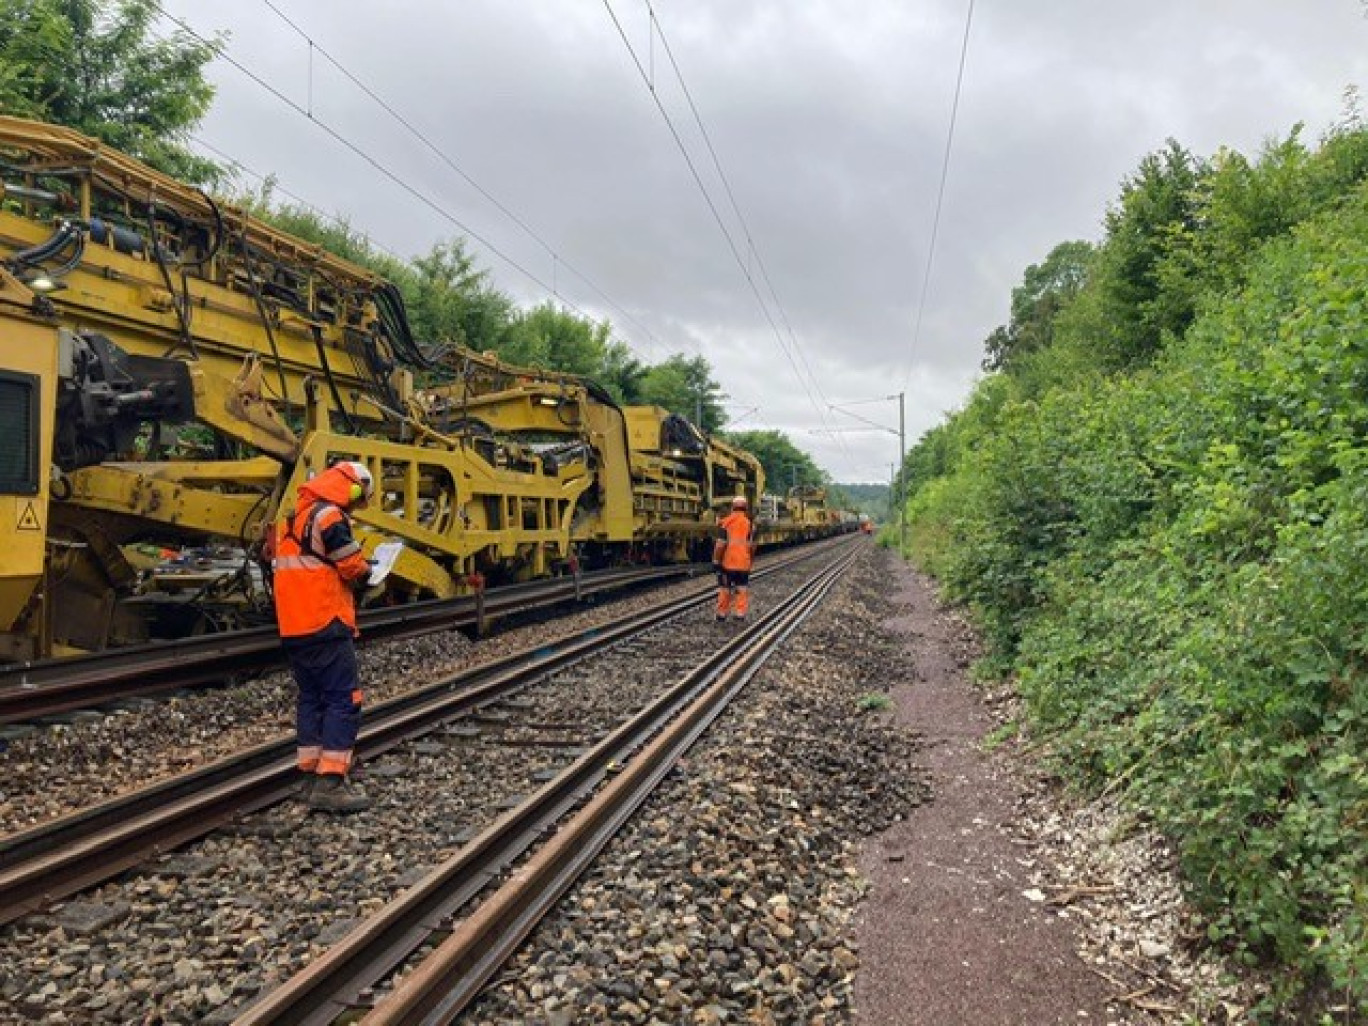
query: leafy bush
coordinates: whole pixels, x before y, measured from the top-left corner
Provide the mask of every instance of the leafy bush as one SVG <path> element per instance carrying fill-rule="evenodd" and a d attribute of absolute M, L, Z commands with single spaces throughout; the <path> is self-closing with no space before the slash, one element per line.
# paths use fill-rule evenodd
<path fill-rule="evenodd" d="M 938 429 L 935 454 L 909 500 L 917 559 L 977 614 L 991 649 L 986 669 L 1016 676 L 1035 722 L 1064 771 L 1094 788 L 1120 792 L 1175 841 L 1192 899 L 1208 914 L 1209 936 L 1248 960 L 1280 967 L 1285 1002 L 1301 994 L 1368 1013 L 1368 476 L 1368 191 L 1362 184 L 1368 136 L 1345 131 L 1311 154 L 1293 136 L 1252 163 L 1225 153 L 1209 163 L 1150 162 L 1128 190 L 1160 181 L 1165 210 L 1182 209 L 1181 238 L 1166 213 L 1162 246 L 1126 237 L 1121 255 L 1099 248 L 1097 275 L 1058 316 L 1053 343 L 986 381 L 967 406 Z M 1120 371 L 1101 353 L 1093 372 L 1078 374 L 1085 332 L 1104 311 L 1139 322 L 1112 326 L 1104 343 L 1142 339 L 1147 358 Z M 1139 254 L 1148 291 L 1122 289 L 1109 280 Z M 1201 168 L 1191 195 L 1179 203 L 1170 172 Z M 1125 313 L 1123 297 L 1144 297 L 1148 315 Z"/>

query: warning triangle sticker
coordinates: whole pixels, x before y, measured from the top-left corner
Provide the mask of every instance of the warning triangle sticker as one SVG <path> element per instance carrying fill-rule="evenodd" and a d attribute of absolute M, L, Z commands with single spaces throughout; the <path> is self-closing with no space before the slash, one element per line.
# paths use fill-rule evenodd
<path fill-rule="evenodd" d="M 41 531 L 41 525 L 33 502 L 29 501 L 25 505 L 17 521 L 17 530 L 26 531 Z"/>

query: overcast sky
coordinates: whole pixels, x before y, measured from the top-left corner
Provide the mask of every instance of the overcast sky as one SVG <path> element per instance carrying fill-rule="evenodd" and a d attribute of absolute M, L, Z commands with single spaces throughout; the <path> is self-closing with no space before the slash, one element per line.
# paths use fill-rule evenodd
<path fill-rule="evenodd" d="M 723 388 L 735 428 L 781 428 L 838 481 L 885 481 L 898 455 L 898 401 L 879 399 L 904 391 L 908 445 L 964 401 L 979 372 L 982 339 L 1006 318 L 1011 287 L 1059 241 L 1098 238 L 1103 212 L 1139 159 L 1171 137 L 1203 156 L 1223 145 L 1248 153 L 1302 121 L 1313 141 L 1343 114 L 1346 88 L 1368 83 L 1368 25 L 1361 0 L 976 0 L 949 170 L 925 300 L 922 293 L 969 0 L 652 0 L 658 29 L 644 0 L 388 0 L 237 0 L 233 4 L 164 0 L 197 33 L 228 32 L 227 54 L 402 180 L 404 188 L 233 65 L 219 59 L 209 70 L 219 95 L 196 137 L 407 258 L 468 230 L 487 240 L 472 247 L 499 287 L 528 305 L 558 296 L 587 314 L 611 318 L 619 337 L 652 363 L 674 352 L 707 356 Z M 667 56 L 668 43 L 746 223 L 739 221 Z M 641 62 L 707 190 L 715 216 L 636 63 Z M 361 81 L 433 144 L 430 149 L 346 77 Z M 517 218 L 503 212 L 450 166 L 455 165 Z"/>

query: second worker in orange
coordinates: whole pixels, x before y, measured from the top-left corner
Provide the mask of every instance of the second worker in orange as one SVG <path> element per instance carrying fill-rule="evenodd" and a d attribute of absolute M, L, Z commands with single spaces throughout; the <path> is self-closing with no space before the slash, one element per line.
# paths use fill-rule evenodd
<path fill-rule="evenodd" d="M 753 524 L 747 514 L 748 505 L 746 498 L 738 496 L 732 500 L 732 511 L 718 522 L 719 534 L 715 543 L 712 562 L 718 574 L 718 592 L 716 615 L 718 621 L 725 620 L 732 608 L 737 619 L 746 619 L 749 607 L 749 574 L 752 567 L 755 545 Z"/>

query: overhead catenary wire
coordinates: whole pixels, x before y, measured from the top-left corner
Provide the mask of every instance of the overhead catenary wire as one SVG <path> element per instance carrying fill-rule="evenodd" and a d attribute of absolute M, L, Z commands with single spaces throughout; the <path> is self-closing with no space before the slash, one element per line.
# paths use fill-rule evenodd
<path fill-rule="evenodd" d="M 232 55 L 219 52 L 226 62 L 251 80 L 287 107 L 311 121 L 338 143 L 353 153 L 425 206 L 434 211 L 487 249 L 501 260 L 553 295 L 560 296 L 555 284 L 549 285 L 536 274 L 507 254 L 485 237 L 469 228 L 458 218 L 430 197 L 417 189 L 351 139 L 320 119 L 314 112 L 312 83 L 310 87 L 310 102 L 308 107 L 303 107 L 284 93 L 272 83 Z M 765 303 L 738 252 L 735 245 L 719 216 L 715 213 L 736 257 L 770 324 L 783 349 L 783 341 Z M 159 16 L 174 24 L 191 36 L 204 42 L 204 37 L 182 19 L 169 14 L 161 5 L 154 0 L 153 7 Z M 820 416 L 824 409 L 813 400 L 812 392 L 796 364 L 794 370 Z M 321 56 L 331 61 L 345 74 L 350 73 L 319 47 Z M 572 302 L 566 300 L 565 304 L 587 318 L 587 314 Z M 785 354 L 791 365 L 795 362 L 793 356 L 785 349 Z M 774 292 L 773 286 L 765 272 L 770 291 Z M 806 360 L 799 348 L 798 354 L 806 366 Z M 308 40 L 313 48 L 318 47 L 312 40 Z M 560 260 L 559 256 L 552 251 L 555 259 Z M 311 208 L 317 210 L 313 205 L 305 203 Z M 781 316 L 787 317 L 780 308 Z M 274 4 L 271 9 L 278 11 Z M 793 329 L 789 326 L 790 336 Z M 704 196 L 708 195 L 705 187 Z M 246 167 L 235 161 L 241 167 Z M 283 190 L 283 194 L 290 195 Z"/>
<path fill-rule="evenodd" d="M 413 198 L 477 242 L 492 254 L 552 296 L 556 296 L 555 289 L 536 274 L 483 235 L 468 226 L 443 206 L 421 191 L 354 141 L 313 114 L 260 75 L 220 48 L 217 53 L 220 57 L 279 101 L 316 126 Z M 167 12 L 158 0 L 148 0 L 157 15 L 174 24 L 189 35 L 207 45 L 211 42 L 181 18 Z M 590 322 L 597 320 L 576 304 L 562 296 L 561 302 Z"/>
<path fill-rule="evenodd" d="M 653 81 L 627 35 L 609 0 L 604 0 L 604 6 L 661 116 L 664 120 L 707 206 L 724 237 L 731 253 L 770 326 L 783 353 L 819 418 L 823 417 L 822 408 L 789 347 L 785 342 L 746 262 L 742 257 L 735 240 L 724 220 L 673 120 L 660 98 Z"/>
<path fill-rule="evenodd" d="M 477 181 L 427 135 L 416 126 L 388 101 L 344 65 L 271 0 L 261 0 L 273 13 L 308 44 L 310 57 L 309 89 L 312 98 L 312 55 L 316 52 L 359 90 L 370 99 L 448 167 L 541 247 L 553 261 L 552 295 L 560 297 L 556 278 L 559 268 L 563 267 L 587 286 L 607 304 L 641 332 L 652 346 L 664 350 L 668 349 L 648 328 L 555 249 L 526 221 Z M 311 100 L 309 116 L 313 117 Z"/>
<path fill-rule="evenodd" d="M 915 357 L 918 347 L 934 261 L 937 239 L 948 175 L 966 62 L 974 8 L 974 0 L 968 0 L 956 79 L 936 201 L 934 211 L 922 284 L 908 357 L 909 366 L 906 380 L 909 385 L 915 366 Z"/>
<path fill-rule="evenodd" d="M 866 405 L 891 401 L 900 398 L 896 392 L 888 395 L 865 398 L 857 400 L 845 401 L 832 404 L 833 408 L 837 408 L 860 405 Z"/>
<path fill-rule="evenodd" d="M 686 81 L 663 26 L 650 0 L 643 0 L 649 13 L 650 28 L 660 36 L 662 46 L 706 146 L 719 179 L 722 184 L 732 210 L 741 226 L 749 252 L 754 255 L 762 278 L 774 303 L 789 339 L 818 396 L 827 403 L 817 376 L 812 371 L 773 283 L 762 255 L 754 240 L 748 221 L 741 209 L 713 141 Z M 819 408 L 824 424 L 827 419 Z"/>
<path fill-rule="evenodd" d="M 899 430 L 843 409 L 842 414 L 869 426 L 864 428 L 838 427 L 832 430 L 841 432 L 870 430 L 875 429 L 899 437 Z"/>
<path fill-rule="evenodd" d="M 189 141 L 250 177 L 266 185 L 310 213 L 347 231 L 356 231 L 356 227 L 344 218 L 331 214 L 281 185 L 276 177 L 258 172 L 231 155 L 200 137 L 192 134 Z M 396 252 L 378 241 L 367 232 L 361 230 L 360 235 L 366 245 L 401 264 L 408 262 Z"/>

